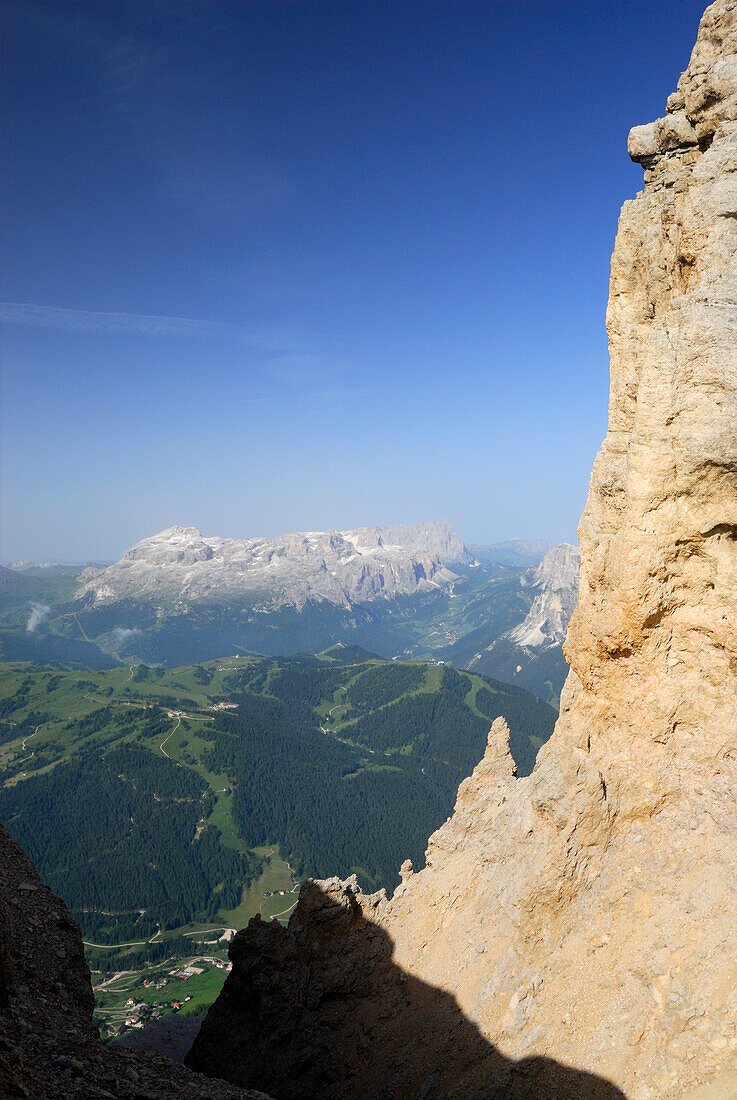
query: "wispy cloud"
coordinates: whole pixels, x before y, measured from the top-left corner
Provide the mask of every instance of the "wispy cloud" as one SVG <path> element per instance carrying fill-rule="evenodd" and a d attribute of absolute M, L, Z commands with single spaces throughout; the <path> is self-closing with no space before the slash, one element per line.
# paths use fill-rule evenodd
<path fill-rule="evenodd" d="M 40 624 L 47 618 L 50 613 L 50 606 L 33 602 L 31 606 L 31 611 L 28 618 L 26 629 L 28 633 L 33 633 Z"/>
<path fill-rule="evenodd" d="M 12 303 L 0 303 L 0 322 L 84 333 L 123 333 L 132 335 L 179 336 L 214 338 L 232 338 L 265 350 L 283 350 L 286 345 L 295 344 L 295 336 L 290 337 L 285 333 L 266 330 L 252 330 L 237 325 L 192 318 L 113 312 L 99 312 L 61 308 L 30 303 Z"/>
<path fill-rule="evenodd" d="M 134 628 L 116 627 L 111 632 L 111 639 L 116 646 L 120 646 L 125 643 L 143 634 L 143 631 L 139 628 Z"/>
<path fill-rule="evenodd" d="M 355 377 L 356 367 L 343 355 L 336 358 L 335 340 L 295 333 L 279 327 L 255 329 L 228 323 L 183 317 L 79 310 L 29 303 L 0 303 L 0 323 L 81 333 L 163 337 L 192 337 L 233 341 L 244 349 L 251 349 L 250 357 L 270 392 L 249 397 L 251 403 L 269 403 L 293 400 L 297 394 L 301 400 L 312 399 L 323 402 L 338 401 L 371 396 L 374 387 L 367 388 Z M 329 344 L 328 350 L 319 352 Z"/>

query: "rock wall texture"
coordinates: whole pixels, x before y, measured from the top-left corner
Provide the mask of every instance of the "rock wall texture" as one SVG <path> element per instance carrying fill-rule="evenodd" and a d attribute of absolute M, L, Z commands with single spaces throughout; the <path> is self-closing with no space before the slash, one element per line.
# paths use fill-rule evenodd
<path fill-rule="evenodd" d="M 102 1045 L 92 1021 L 94 998 L 80 932 L 65 904 L 44 885 L 24 852 L 0 825 L 0 1097 L 4 1100 L 205 1100 L 269 1100 L 261 1094 L 209 1079 L 154 1055 Z"/>
<path fill-rule="evenodd" d="M 503 723 L 494 723 L 485 759 L 461 786 L 454 814 L 429 841 L 426 869 L 415 875 L 407 865 L 392 901 L 331 880 L 305 890 L 287 931 L 255 923 L 232 942 L 234 968 L 189 1057 L 192 1065 L 267 1089 L 281 1099 L 310 1093 L 327 1097 L 626 1096 L 631 1100 L 732 1096 L 737 1078 L 737 708 L 737 2 L 718 0 L 703 15 L 695 49 L 661 120 L 631 131 L 629 153 L 645 167 L 645 190 L 623 207 L 612 263 L 607 322 L 611 352 L 609 430 L 595 465 L 579 533 L 582 558 L 580 601 L 565 646 L 571 669 L 556 730 L 530 778 L 516 779 Z"/>

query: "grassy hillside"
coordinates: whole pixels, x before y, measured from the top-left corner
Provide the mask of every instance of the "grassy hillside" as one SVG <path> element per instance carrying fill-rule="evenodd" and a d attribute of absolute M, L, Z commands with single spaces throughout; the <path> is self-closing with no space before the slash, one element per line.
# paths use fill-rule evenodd
<path fill-rule="evenodd" d="M 0 818 L 34 858 L 44 879 L 67 900 L 83 930 L 92 968 L 104 974 L 119 970 L 139 975 L 116 984 L 129 992 L 153 968 L 202 950 L 224 958 L 223 938 L 255 914 L 286 920 L 295 903 L 300 878 L 356 873 L 366 888 L 394 887 L 401 862 L 409 856 L 420 868 L 428 835 L 450 814 L 458 784 L 480 759 L 491 720 L 504 713 L 512 730 L 512 749 L 522 774 L 531 770 L 537 749 L 550 735 L 556 714 L 520 689 L 431 662 L 387 662 L 357 647 L 337 646 L 312 658 L 232 657 L 173 669 L 135 665 L 97 671 L 63 663 L 9 662 L 2 665 L 0 703 Z M 105 985 L 112 1020 L 122 1004 L 111 985 Z"/>
<path fill-rule="evenodd" d="M 561 646 L 556 645 L 541 649 L 533 649 L 516 645 L 508 637 L 492 643 L 490 648 L 483 651 L 473 661 L 473 671 L 511 683 L 532 693 L 542 700 L 558 708 L 561 691 L 569 670 Z"/>
<path fill-rule="evenodd" d="M 520 686 L 555 706 L 567 671 L 560 647 L 543 651 L 519 649 L 503 635 L 523 620 L 529 609 L 533 591 L 523 581 L 524 567 L 488 559 L 471 566 L 457 566 L 458 578 L 450 588 L 390 599 L 379 599 L 347 609 L 324 602 L 308 603 L 300 613 L 290 607 L 267 613 L 256 611 L 248 600 L 210 601 L 125 600 L 93 607 L 71 599 L 76 577 L 42 570 L 19 572 L 0 569 L 0 661 L 72 661 L 100 669 L 135 663 L 176 667 L 211 660 L 234 653 L 285 656 L 314 651 L 340 642 L 363 647 L 386 658 L 441 659 L 459 668 L 466 668 Z"/>
<path fill-rule="evenodd" d="M 253 883 L 267 875 L 277 850 L 299 876 L 358 873 L 365 885 L 394 887 L 398 866 L 407 855 L 421 865 L 427 835 L 450 813 L 457 785 L 481 757 L 490 721 L 503 712 L 512 730 L 512 749 L 522 774 L 531 769 L 537 749 L 552 731 L 554 712 L 524 692 L 482 677 L 423 662 L 386 662 L 357 648 L 338 647 L 313 658 L 234 657 L 172 670 L 142 666 L 99 670 L 21 662 L 5 664 L 0 699 L 0 816 L 37 862 L 44 878 L 68 900 L 89 939 L 102 945 L 144 939 L 196 923 L 239 922 L 247 895 L 253 908 Z"/>

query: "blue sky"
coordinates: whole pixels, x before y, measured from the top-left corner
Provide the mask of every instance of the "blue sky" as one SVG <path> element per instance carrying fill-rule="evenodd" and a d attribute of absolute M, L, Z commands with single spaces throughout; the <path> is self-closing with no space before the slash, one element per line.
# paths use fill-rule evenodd
<path fill-rule="evenodd" d="M 593 459 L 606 429 L 608 366 L 604 320 L 609 262 L 620 204 L 642 187 L 642 172 L 625 154 L 628 128 L 659 116 L 689 57 L 704 4 L 683 0 L 509 0 L 346 0 L 342 2 L 41 2 L 4 0 L 2 99 L 5 120 L 0 330 L 2 338 L 2 559 L 116 559 L 128 545 L 173 523 L 194 524 L 208 534 L 244 536 L 446 517 L 469 542 L 515 537 L 574 538 Z"/>

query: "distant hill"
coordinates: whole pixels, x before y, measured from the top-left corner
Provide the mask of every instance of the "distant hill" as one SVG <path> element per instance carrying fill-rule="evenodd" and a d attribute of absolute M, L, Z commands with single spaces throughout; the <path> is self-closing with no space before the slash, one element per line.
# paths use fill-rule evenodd
<path fill-rule="evenodd" d="M 0 565 L 0 614 L 34 601 L 44 604 L 69 599 L 78 584 L 78 578 L 83 568 L 42 569 L 30 566 L 21 570 Z"/>
<path fill-rule="evenodd" d="M 77 578 L 83 569 L 91 565 L 101 568 L 112 563 L 108 562 L 84 562 L 76 563 L 52 561 L 41 562 L 24 559 L 8 563 L 6 567 L 13 571 L 23 573 L 43 579 L 51 577 L 66 576 Z"/>
<path fill-rule="evenodd" d="M 48 662 L 52 661 L 71 662 L 98 669 L 113 668 L 121 663 L 93 643 L 81 638 L 71 638 L 38 629 L 30 631 L 26 628 L 11 627 L 0 625 L 0 662 L 17 661 Z"/>

